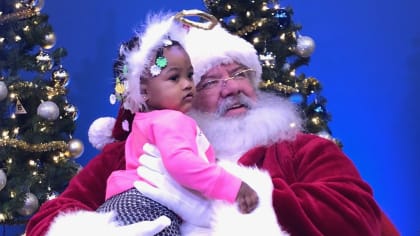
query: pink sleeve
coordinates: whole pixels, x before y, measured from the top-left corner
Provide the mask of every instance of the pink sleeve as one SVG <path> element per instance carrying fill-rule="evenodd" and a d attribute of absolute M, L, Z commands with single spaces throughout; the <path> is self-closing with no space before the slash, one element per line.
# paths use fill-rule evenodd
<path fill-rule="evenodd" d="M 208 160 L 215 160 L 214 156 L 212 157 L 203 158 L 198 155 L 197 138 L 197 125 L 193 119 L 179 112 L 171 112 L 171 116 L 167 116 L 163 119 L 159 119 L 153 123 L 151 131 L 155 142 L 162 155 L 163 163 L 170 175 L 178 182 L 185 187 L 198 191 L 208 198 L 225 200 L 229 202 L 234 202 L 241 183 L 241 180 L 226 171 L 214 162 Z M 211 151 L 205 153 L 214 153 Z"/>

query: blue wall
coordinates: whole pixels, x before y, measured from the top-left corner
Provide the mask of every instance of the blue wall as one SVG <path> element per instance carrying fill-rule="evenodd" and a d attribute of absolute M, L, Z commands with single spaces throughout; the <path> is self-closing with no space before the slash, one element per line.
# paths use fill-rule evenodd
<path fill-rule="evenodd" d="M 359 0 L 344 2 L 335 0 L 313 1 L 299 1 L 285 0 L 280 2 L 283 6 L 290 5 L 295 9 L 294 21 L 303 25 L 301 34 L 310 36 L 316 41 L 316 49 L 309 66 L 301 70 L 307 74 L 318 78 L 324 86 L 324 94 L 328 100 L 327 108 L 333 116 L 331 126 L 335 136 L 344 143 L 344 151 L 351 157 L 363 176 L 374 188 L 376 199 L 404 235 L 414 235 L 420 232 L 419 204 L 420 186 L 415 180 L 420 180 L 419 148 L 420 132 L 417 123 L 420 117 L 416 94 L 420 89 L 420 29 L 415 22 L 420 22 L 420 18 L 417 14 L 420 4 L 414 0 L 386 1 L 373 0 L 369 1 Z M 118 107 L 109 104 L 108 97 L 112 90 L 112 77 L 111 68 L 120 42 L 128 39 L 149 10 L 177 10 L 193 8 L 204 9 L 202 2 L 197 0 L 191 0 L 179 5 L 179 1 L 116 1 L 88 1 L 83 0 L 63 1 L 46 1 L 43 12 L 49 15 L 57 36 L 57 46 L 65 47 L 69 53 L 63 63 L 71 75 L 69 101 L 78 107 L 80 113 L 76 137 L 82 139 L 86 145 L 84 155 L 77 160 L 83 165 L 98 152 L 90 146 L 87 137 L 87 130 L 92 121 L 101 116 L 115 116 Z"/>

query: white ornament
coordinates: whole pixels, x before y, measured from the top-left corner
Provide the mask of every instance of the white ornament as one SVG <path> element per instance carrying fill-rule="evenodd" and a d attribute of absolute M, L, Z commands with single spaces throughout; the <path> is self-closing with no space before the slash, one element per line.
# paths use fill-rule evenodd
<path fill-rule="evenodd" d="M 7 181 L 7 177 L 5 173 L 1 168 L 0 171 L 0 192 L 6 185 Z"/>
<path fill-rule="evenodd" d="M 117 99 L 115 95 L 116 94 L 111 94 L 109 98 L 110 104 L 114 105 L 116 103 Z"/>
<path fill-rule="evenodd" d="M 306 58 L 311 56 L 315 48 L 315 44 L 314 40 L 310 37 L 306 36 L 299 36 L 297 39 L 297 44 L 295 50 L 296 53 L 300 56 Z"/>
<path fill-rule="evenodd" d="M 0 101 L 1 101 L 6 98 L 8 94 L 8 90 L 6 85 L 5 82 L 1 81 L 0 82 Z"/>
<path fill-rule="evenodd" d="M 39 202 L 36 196 L 32 193 L 27 193 L 26 196 L 26 200 L 25 198 L 24 204 L 21 208 L 17 210 L 18 213 L 23 216 L 27 216 L 31 215 L 37 210 L 39 206 Z"/>
<path fill-rule="evenodd" d="M 59 109 L 57 105 L 54 102 L 50 101 L 45 101 L 40 104 L 37 109 L 37 114 L 43 118 L 48 120 L 51 121 L 55 120 L 58 118 L 59 114 Z"/>

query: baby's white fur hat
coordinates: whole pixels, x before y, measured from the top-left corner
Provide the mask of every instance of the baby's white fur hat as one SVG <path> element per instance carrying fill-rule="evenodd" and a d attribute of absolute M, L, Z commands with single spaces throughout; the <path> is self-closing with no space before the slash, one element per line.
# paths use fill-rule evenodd
<path fill-rule="evenodd" d="M 171 40 L 178 41 L 183 48 L 185 36 L 188 32 L 188 29 L 180 22 L 174 18 L 175 13 L 169 13 L 149 14 L 142 32 L 138 32 L 137 35 L 139 39 L 138 46 L 131 50 L 126 50 L 122 49 L 121 53 L 125 55 L 126 59 L 126 64 L 128 71 L 126 75 L 126 88 L 123 101 L 124 108 L 129 110 L 133 113 L 137 112 L 144 102 L 144 100 L 140 93 L 140 78 L 145 72 L 152 65 L 157 49 L 163 46 L 163 40 L 169 37 Z"/>

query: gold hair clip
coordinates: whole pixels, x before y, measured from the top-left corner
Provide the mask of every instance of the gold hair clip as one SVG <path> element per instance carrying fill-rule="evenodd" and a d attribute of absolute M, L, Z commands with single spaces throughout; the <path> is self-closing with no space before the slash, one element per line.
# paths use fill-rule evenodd
<path fill-rule="evenodd" d="M 206 30 L 209 30 L 215 27 L 218 23 L 218 21 L 216 17 L 212 15 L 197 9 L 194 9 L 190 10 L 181 10 L 183 11 L 177 13 L 174 17 L 176 19 L 184 24 L 194 27 Z M 198 16 L 208 21 L 204 22 L 200 22 L 191 20 L 186 18 L 186 17 L 190 17 L 193 16 Z"/>

